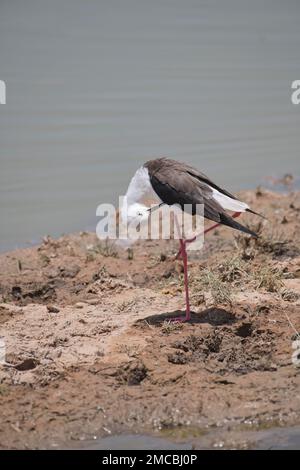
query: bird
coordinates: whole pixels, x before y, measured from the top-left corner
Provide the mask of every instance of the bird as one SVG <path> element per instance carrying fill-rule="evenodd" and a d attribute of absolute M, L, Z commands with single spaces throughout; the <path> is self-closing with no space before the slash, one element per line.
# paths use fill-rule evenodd
<path fill-rule="evenodd" d="M 149 208 L 149 200 L 157 204 L 154 208 L 164 205 L 171 206 L 178 205 L 183 212 L 187 206 L 191 214 L 195 214 L 199 204 L 203 204 L 203 217 L 216 223 L 203 231 L 207 233 L 220 225 L 224 225 L 242 232 L 258 239 L 256 233 L 235 220 L 242 213 L 247 212 L 263 217 L 249 207 L 247 203 L 241 201 L 228 191 L 219 186 L 203 173 L 189 164 L 165 157 L 148 160 L 136 171 L 130 182 L 124 198 L 121 210 L 122 218 L 126 219 L 129 224 L 135 221 L 146 221 L 154 207 Z M 175 317 L 174 321 L 182 322 L 191 321 L 191 315 L 189 295 L 188 276 L 187 244 L 195 241 L 196 237 L 184 240 L 183 236 L 179 239 L 180 247 L 177 258 L 181 257 L 183 261 L 185 296 L 185 316 Z M 233 212 L 231 216 L 227 211 Z"/>

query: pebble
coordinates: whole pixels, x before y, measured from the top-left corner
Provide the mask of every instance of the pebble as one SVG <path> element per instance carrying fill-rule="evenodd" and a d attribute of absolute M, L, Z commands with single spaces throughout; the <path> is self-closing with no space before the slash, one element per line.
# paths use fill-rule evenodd
<path fill-rule="evenodd" d="M 60 309 L 52 305 L 47 305 L 47 308 L 48 312 L 53 313 L 59 313 Z"/>
<path fill-rule="evenodd" d="M 88 299 L 87 302 L 89 305 L 98 305 L 99 301 L 99 299 L 97 298 L 93 298 L 95 299 Z"/>
<path fill-rule="evenodd" d="M 86 303 L 82 302 L 77 302 L 75 305 L 75 307 L 80 309 L 85 307 L 86 305 Z"/>

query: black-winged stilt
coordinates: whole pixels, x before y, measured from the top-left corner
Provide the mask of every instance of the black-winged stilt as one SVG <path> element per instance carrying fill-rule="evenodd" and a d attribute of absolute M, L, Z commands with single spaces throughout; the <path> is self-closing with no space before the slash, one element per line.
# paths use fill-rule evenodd
<path fill-rule="evenodd" d="M 243 232 L 257 238 L 257 234 L 234 220 L 243 212 L 250 212 L 260 216 L 245 203 L 239 200 L 233 195 L 213 182 L 205 175 L 188 164 L 167 158 L 158 158 L 147 162 L 137 170 L 130 183 L 124 199 L 126 203 L 123 207 L 122 213 L 128 221 L 137 220 L 145 220 L 150 214 L 149 206 L 144 203 L 148 200 L 155 201 L 159 205 L 166 204 L 170 206 L 178 204 L 183 211 L 187 206 L 192 209 L 192 213 L 196 213 L 196 205 L 203 204 L 204 217 L 217 223 L 203 231 L 206 233 L 220 225 L 225 225 Z M 178 254 L 182 257 L 184 268 L 184 277 L 186 304 L 186 316 L 177 318 L 176 321 L 187 321 L 191 319 L 188 284 L 188 272 L 186 244 L 194 241 L 196 237 L 189 239 L 180 238 L 180 250 Z M 233 216 L 228 214 L 227 210 L 233 212 Z M 126 216 L 123 210 L 126 206 Z"/>

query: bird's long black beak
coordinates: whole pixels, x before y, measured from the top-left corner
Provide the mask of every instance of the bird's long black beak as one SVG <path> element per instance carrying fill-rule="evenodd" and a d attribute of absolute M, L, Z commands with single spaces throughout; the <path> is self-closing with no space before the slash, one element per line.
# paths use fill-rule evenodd
<path fill-rule="evenodd" d="M 148 209 L 146 209 L 150 212 L 152 212 L 158 209 L 162 206 L 166 204 L 163 202 L 158 205 L 153 207 L 151 207 Z"/>

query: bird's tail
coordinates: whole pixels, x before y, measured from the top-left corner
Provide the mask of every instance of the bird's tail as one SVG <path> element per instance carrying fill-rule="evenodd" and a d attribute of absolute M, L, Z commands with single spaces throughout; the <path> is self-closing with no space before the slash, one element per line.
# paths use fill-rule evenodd
<path fill-rule="evenodd" d="M 237 221 L 227 214 L 223 213 L 221 213 L 220 216 L 220 223 L 224 225 L 228 226 L 234 229 L 241 231 L 254 237 L 254 238 L 258 238 L 258 234 L 257 234 L 251 230 L 239 223 Z"/>
<path fill-rule="evenodd" d="M 248 212 L 252 214 L 256 215 L 266 220 L 268 219 L 263 215 L 252 210 L 253 209 L 248 208 L 247 207 L 246 212 Z"/>

